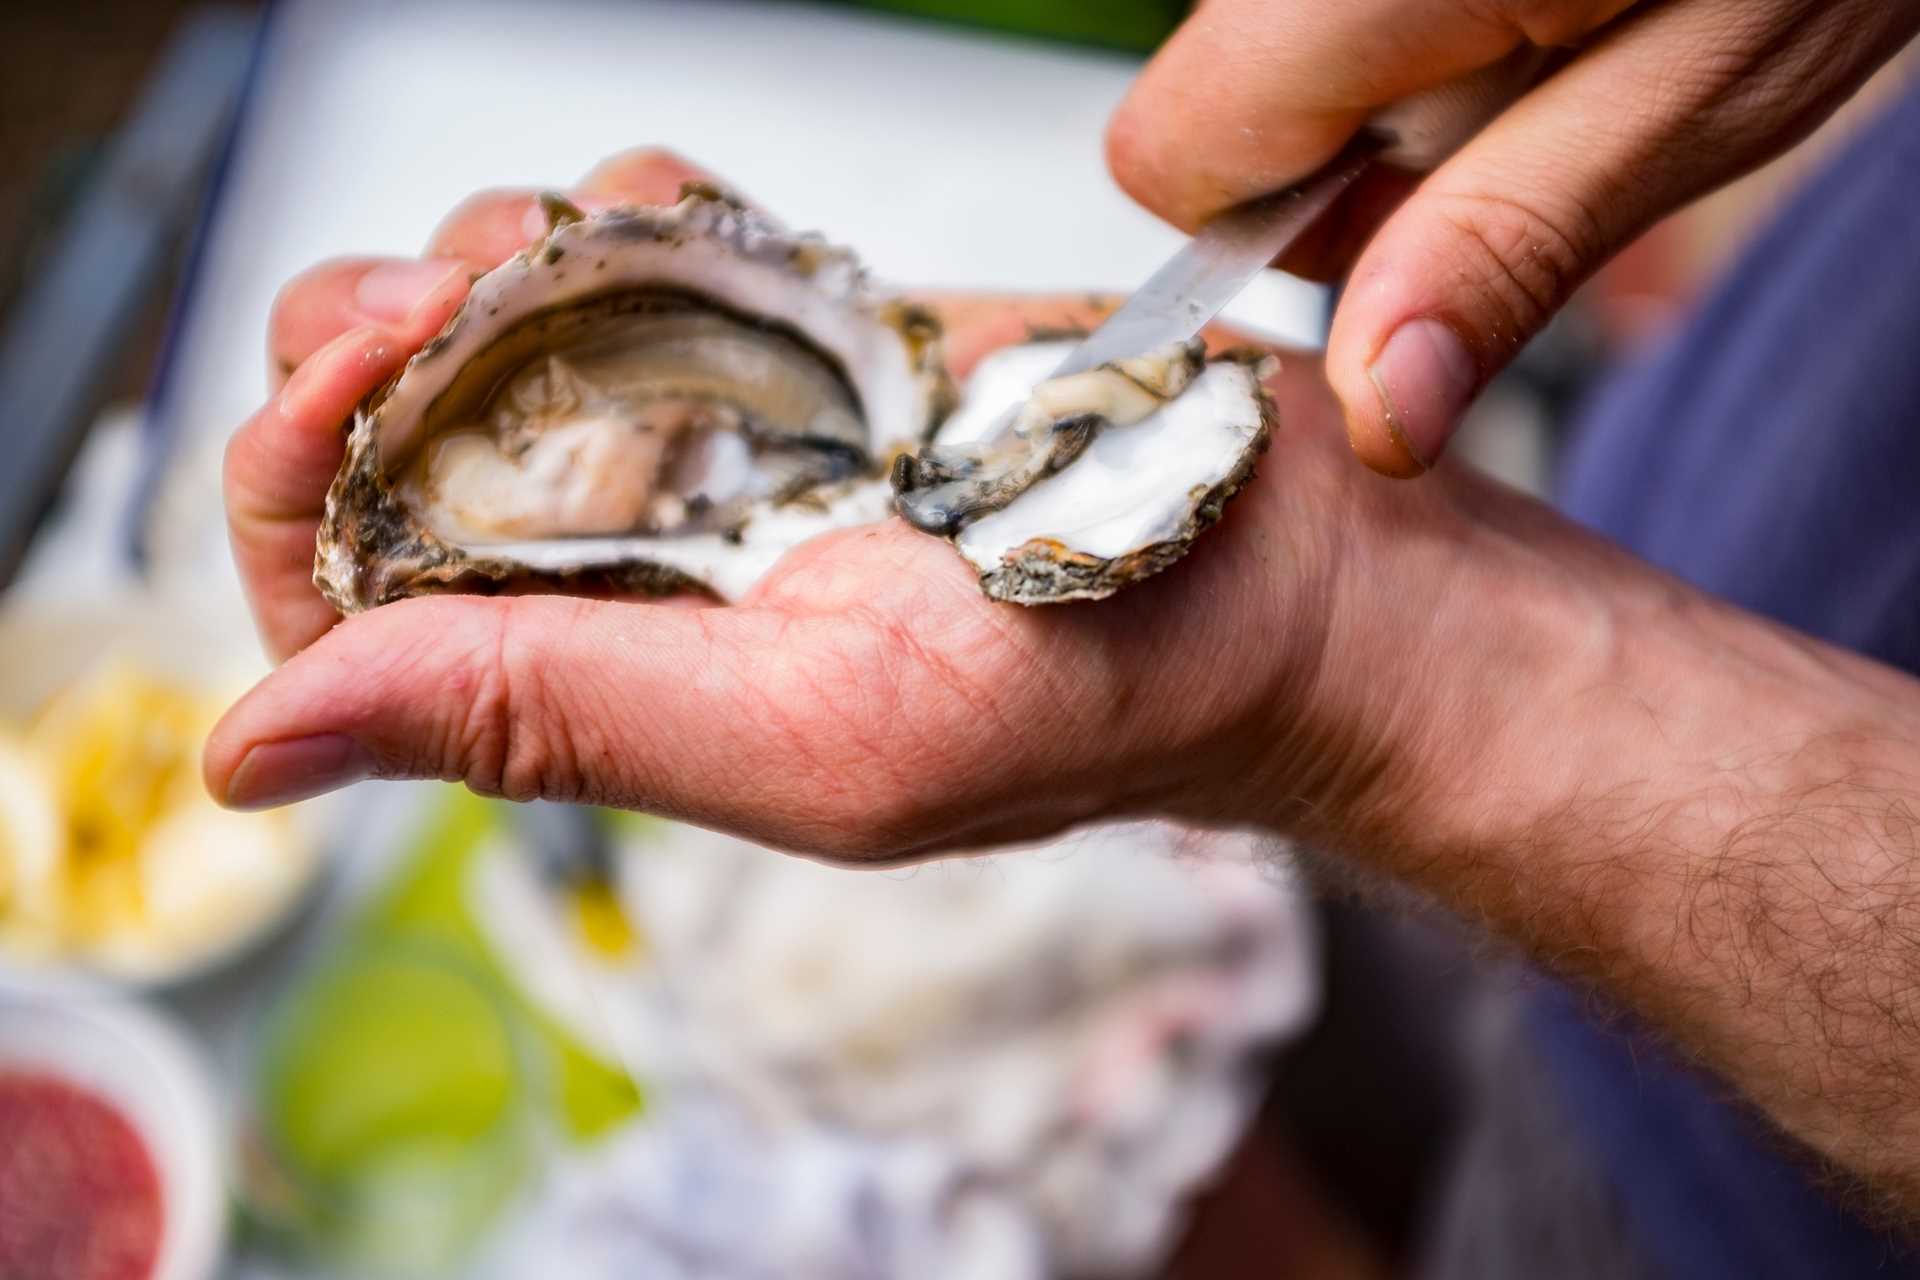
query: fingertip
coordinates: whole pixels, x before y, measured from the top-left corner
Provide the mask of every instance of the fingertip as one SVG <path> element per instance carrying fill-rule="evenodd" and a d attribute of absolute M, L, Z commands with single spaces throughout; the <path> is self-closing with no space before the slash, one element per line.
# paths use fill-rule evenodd
<path fill-rule="evenodd" d="M 202 758 L 203 779 L 212 798 L 230 808 L 263 808 L 288 803 L 374 775 L 375 748 L 403 769 L 419 764 L 381 736 L 391 721 L 401 720 L 450 684 L 454 697 L 472 697 L 467 666 L 491 651 L 483 625 L 493 602 L 474 597 L 428 597 L 371 610 L 324 630 L 230 707 L 208 735 Z"/>
<path fill-rule="evenodd" d="M 379 327 L 364 325 L 345 331 L 307 359 L 293 373 L 274 400 L 275 417 L 303 428 L 317 425 L 329 428 L 339 427 L 357 404 L 393 374 L 406 359 L 410 350 L 399 338 Z M 253 429 L 251 422 L 242 433 Z"/>
<path fill-rule="evenodd" d="M 296 274 L 281 286 L 270 305 L 267 338 L 268 360 L 276 391 L 284 385 L 307 359 L 349 330 L 366 322 L 354 309 L 353 294 L 358 280 L 380 260 L 366 257 L 342 257 L 322 261 Z"/>
<path fill-rule="evenodd" d="M 1195 233 L 1212 215 L 1259 191 L 1217 182 L 1211 162 L 1210 144 L 1197 144 L 1186 131 L 1171 129 L 1167 106 L 1160 102 L 1150 67 L 1139 79 L 1109 121 L 1103 142 L 1104 158 L 1110 174 L 1126 196 L 1167 223 L 1189 234 Z"/>
<path fill-rule="evenodd" d="M 1427 464 L 1414 454 L 1405 441 L 1380 414 L 1368 405 L 1357 410 L 1343 401 L 1343 415 L 1349 444 L 1356 457 L 1370 469 L 1387 477 L 1401 479 L 1417 477 L 1428 469 Z"/>
<path fill-rule="evenodd" d="M 1410 478 L 1422 474 L 1436 455 L 1420 452 L 1407 438 L 1383 394 L 1364 350 L 1355 351 L 1353 342 L 1340 332 L 1338 324 L 1325 356 L 1325 379 L 1337 400 L 1350 447 L 1355 456 L 1371 470 L 1392 478 Z"/>
<path fill-rule="evenodd" d="M 208 769 L 206 778 L 210 795 L 225 808 L 247 811 L 274 808 L 312 798 L 372 777 L 376 769 L 372 756 L 357 742 L 344 734 L 326 733 L 254 744 L 230 762 L 223 758 L 218 772 Z"/>
<path fill-rule="evenodd" d="M 366 321 L 383 328 L 410 345 L 417 345 L 439 329 L 466 295 L 473 279 L 471 267 L 462 259 L 443 257 L 382 261 L 371 266 L 354 282 L 353 299 L 357 311 Z"/>
<path fill-rule="evenodd" d="M 226 711 L 208 734 L 202 747 L 201 762 L 202 781 L 208 795 L 224 808 L 241 808 L 232 795 L 231 780 L 250 744 L 244 733 L 242 709 L 253 695 L 251 691 Z"/>
<path fill-rule="evenodd" d="M 223 808 L 236 809 L 242 808 L 232 800 L 228 784 L 237 761 L 231 759 L 228 752 L 217 749 L 210 738 L 203 748 L 201 766 L 203 786 L 210 798 Z"/>
<path fill-rule="evenodd" d="M 1394 329 L 1366 371 L 1386 433 L 1402 451 L 1424 468 L 1439 457 L 1477 392 L 1480 381 L 1478 366 L 1464 340 L 1445 322 L 1429 315 L 1404 320 Z"/>
<path fill-rule="evenodd" d="M 538 211 L 538 192 L 530 188 L 492 188 L 477 192 L 460 201 L 437 226 L 428 240 L 428 256 L 460 259 L 483 271 L 495 267 L 526 246 L 534 236 L 544 230 L 544 219 L 538 229 L 529 229 L 529 210 Z"/>
<path fill-rule="evenodd" d="M 277 384 L 283 385 L 303 363 L 348 331 L 370 327 L 384 331 L 407 345 L 417 346 L 443 325 L 470 288 L 471 268 L 463 260 L 443 257 L 426 259 L 342 258 L 318 264 L 290 280 L 275 298 L 269 321 L 269 355 L 271 372 Z"/>
<path fill-rule="evenodd" d="M 1144 90 L 1136 83 L 1108 120 L 1103 139 L 1103 157 L 1110 174 L 1125 195 L 1143 207 L 1171 221 L 1172 210 L 1167 205 L 1162 193 L 1165 183 L 1153 126 L 1140 102 Z"/>

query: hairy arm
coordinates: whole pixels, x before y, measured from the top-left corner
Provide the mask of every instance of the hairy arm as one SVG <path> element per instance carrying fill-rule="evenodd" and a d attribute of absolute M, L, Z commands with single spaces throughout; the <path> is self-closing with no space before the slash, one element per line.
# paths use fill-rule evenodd
<path fill-rule="evenodd" d="M 1270 820 L 1361 855 L 1637 1009 L 1741 1089 L 1790 1133 L 1854 1174 L 1908 1217 L 1920 1208 L 1920 794 L 1920 682 L 1712 600 L 1590 537 L 1522 498 L 1461 475 L 1417 499 L 1429 509 L 1346 567 L 1357 578 L 1416 585 L 1390 598 L 1372 592 L 1370 612 L 1333 646 L 1348 653 L 1325 676 L 1329 705 L 1366 706 L 1367 748 L 1335 751 L 1309 808 L 1290 795 Z"/>

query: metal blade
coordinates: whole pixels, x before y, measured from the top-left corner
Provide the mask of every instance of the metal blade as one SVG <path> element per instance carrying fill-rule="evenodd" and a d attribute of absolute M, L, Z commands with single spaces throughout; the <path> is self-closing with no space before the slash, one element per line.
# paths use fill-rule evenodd
<path fill-rule="evenodd" d="M 1372 152 L 1351 149 L 1303 183 L 1246 203 L 1217 216 L 1079 345 L 1053 374 L 1057 378 L 1194 337 L 1266 267 L 1306 230 L 1367 167 Z"/>

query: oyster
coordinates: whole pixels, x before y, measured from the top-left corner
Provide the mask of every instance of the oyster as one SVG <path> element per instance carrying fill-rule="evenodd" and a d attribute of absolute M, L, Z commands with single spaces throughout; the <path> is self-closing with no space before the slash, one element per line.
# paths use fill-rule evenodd
<path fill-rule="evenodd" d="M 948 538 L 980 575 L 982 589 L 994 599 L 1024 604 L 1103 598 L 1178 561 L 1245 482 L 1269 439 L 1272 407 L 1261 386 L 1263 361 L 1232 355 L 1209 361 L 1197 340 L 1065 377 L 1046 379 L 1075 345 L 1071 342 L 1037 343 L 1004 350 L 986 358 L 973 375 L 965 402 L 917 454 L 897 457 L 892 474 L 899 513 L 921 530 Z M 1005 405 L 1019 404 L 1008 423 Z"/>
<path fill-rule="evenodd" d="M 673 208 L 619 208 L 591 217 L 550 196 L 551 233 L 478 281 L 449 325 L 357 412 L 317 541 L 315 584 L 346 613 L 427 591 L 497 589 L 523 583 L 663 592 L 692 589 L 736 599 L 789 547 L 830 528 L 884 518 L 890 497 L 881 476 L 889 453 L 921 443 L 953 404 L 934 321 L 922 311 L 873 295 L 852 255 L 810 235 L 794 235 L 717 191 L 691 187 Z"/>
<path fill-rule="evenodd" d="M 1215 521 L 1266 445 L 1270 410 L 1254 365 L 1233 357 L 1208 361 L 1198 341 L 1047 381 L 1070 344 L 1038 342 L 983 360 L 957 412 L 932 315 L 871 291 L 853 255 L 812 235 L 795 235 L 710 187 L 690 186 L 673 208 L 617 208 L 591 217 L 549 196 L 550 234 L 478 281 L 448 325 L 357 411 L 316 542 L 315 584 L 344 613 L 427 592 L 512 590 L 530 584 L 569 590 L 697 591 L 737 600 L 789 549 L 823 532 L 901 514 L 920 529 L 952 539 L 993 599 L 1028 604 L 1104 597 L 1171 564 Z"/>

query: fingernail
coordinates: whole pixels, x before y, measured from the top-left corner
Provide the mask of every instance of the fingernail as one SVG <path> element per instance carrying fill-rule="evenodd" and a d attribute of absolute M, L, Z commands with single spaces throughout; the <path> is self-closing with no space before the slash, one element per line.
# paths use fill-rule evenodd
<path fill-rule="evenodd" d="M 1460 338 L 1443 322 L 1426 316 L 1403 323 L 1390 337 L 1368 372 L 1383 404 L 1389 430 L 1420 466 L 1428 466 L 1439 457 L 1449 435 L 1472 399 L 1478 379 L 1476 364 Z"/>
<path fill-rule="evenodd" d="M 235 809 L 264 809 L 290 804 L 372 777 L 373 761 L 355 740 L 341 734 L 321 734 L 252 746 L 228 781 L 224 803 Z"/>
<path fill-rule="evenodd" d="M 368 270 L 355 285 L 355 304 L 357 309 L 371 320 L 384 325 L 402 325 L 450 279 L 466 270 L 465 264 L 455 259 L 433 258 L 429 259 L 383 263 Z"/>

